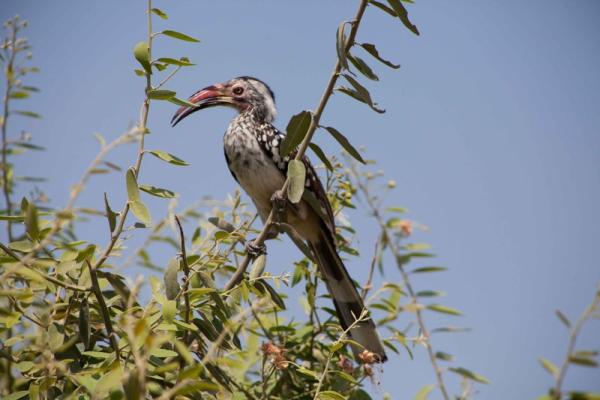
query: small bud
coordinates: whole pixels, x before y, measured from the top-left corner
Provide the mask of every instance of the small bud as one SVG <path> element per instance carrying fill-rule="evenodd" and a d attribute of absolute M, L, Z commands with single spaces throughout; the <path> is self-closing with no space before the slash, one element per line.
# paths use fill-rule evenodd
<path fill-rule="evenodd" d="M 399 227 L 401 231 L 404 236 L 409 236 L 412 234 L 413 230 L 412 222 L 408 220 L 401 220 L 398 224 Z"/>
<path fill-rule="evenodd" d="M 396 187 L 396 181 L 393 180 L 389 180 L 387 183 L 388 188 L 392 189 Z"/>

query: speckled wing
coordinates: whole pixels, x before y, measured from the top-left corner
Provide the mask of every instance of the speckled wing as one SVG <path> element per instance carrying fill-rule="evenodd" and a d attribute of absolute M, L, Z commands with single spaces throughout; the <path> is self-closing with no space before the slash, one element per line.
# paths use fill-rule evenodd
<path fill-rule="evenodd" d="M 306 169 L 306 173 L 305 190 L 303 196 L 303 200 L 307 202 L 316 213 L 320 216 L 333 238 L 335 235 L 335 225 L 333 212 L 325 190 L 317 174 L 308 157 L 303 156 L 302 160 Z M 283 175 L 287 175 L 288 162 L 295 157 L 298 151 L 297 148 L 291 151 L 289 155 L 285 157 L 280 157 L 279 147 L 284 138 L 284 134 L 272 125 L 267 123 L 259 126 L 256 132 L 257 139 L 263 150 L 273 161 L 277 168 L 281 171 Z"/>

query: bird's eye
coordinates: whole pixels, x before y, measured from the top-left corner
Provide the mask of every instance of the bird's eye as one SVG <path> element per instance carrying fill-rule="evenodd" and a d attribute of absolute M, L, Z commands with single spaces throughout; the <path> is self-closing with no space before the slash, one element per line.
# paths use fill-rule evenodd
<path fill-rule="evenodd" d="M 238 86 L 238 87 L 233 88 L 233 93 L 238 96 L 242 94 L 244 90 L 242 87 Z"/>

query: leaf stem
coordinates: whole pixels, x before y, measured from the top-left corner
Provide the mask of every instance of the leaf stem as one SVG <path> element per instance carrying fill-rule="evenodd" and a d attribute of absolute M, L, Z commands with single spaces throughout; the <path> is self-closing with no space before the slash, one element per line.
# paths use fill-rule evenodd
<path fill-rule="evenodd" d="M 184 276 L 184 281 L 182 289 L 184 300 L 184 320 L 186 324 L 189 324 L 190 318 L 190 300 L 188 290 L 189 286 L 190 270 L 187 259 L 185 243 L 185 238 L 184 233 L 179 217 L 176 215 L 173 216 L 178 226 L 180 239 L 180 245 Z M 188 330 L 185 330 L 184 337 L 184 343 L 188 345 L 189 339 Z"/>

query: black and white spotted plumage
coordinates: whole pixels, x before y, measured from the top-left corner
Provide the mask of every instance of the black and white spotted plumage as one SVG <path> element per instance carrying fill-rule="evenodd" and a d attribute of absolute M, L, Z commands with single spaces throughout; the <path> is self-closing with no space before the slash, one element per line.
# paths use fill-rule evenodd
<path fill-rule="evenodd" d="M 263 222 L 267 219 L 272 207 L 271 196 L 282 187 L 286 179 L 288 162 L 297 155 L 297 148 L 285 157 L 281 157 L 279 150 L 284 135 L 271 124 L 276 114 L 273 93 L 268 86 L 256 78 L 240 77 L 219 85 L 211 86 L 196 93 L 188 100 L 199 105 L 197 109 L 182 107 L 173 118 L 174 124 L 198 109 L 218 105 L 224 105 L 236 108 L 240 112 L 230 123 L 223 138 L 225 158 L 232 175 L 252 200 Z M 337 251 L 335 240 L 335 225 L 333 213 L 324 187 L 306 155 L 302 160 L 306 168 L 305 192 L 301 201 L 286 208 L 284 219 L 280 225 L 300 247 L 302 240 L 306 243 L 305 247 L 310 249 L 333 300 L 342 327 L 346 329 L 353 324 L 363 311 L 364 304 Z M 369 319 L 355 324 L 349 332 L 350 336 L 372 354 L 372 359 L 383 363 L 387 358 L 373 321 Z M 364 349 L 352 348 L 357 355 Z"/>

